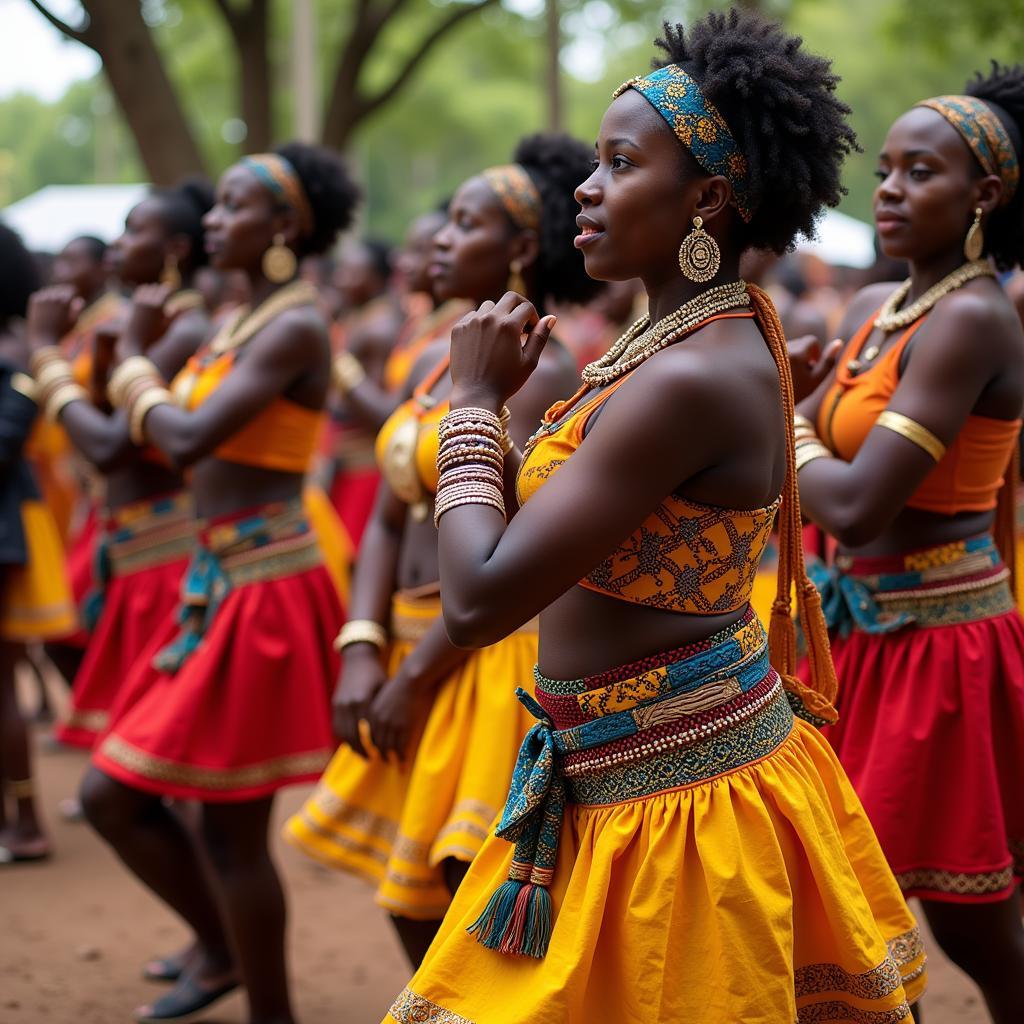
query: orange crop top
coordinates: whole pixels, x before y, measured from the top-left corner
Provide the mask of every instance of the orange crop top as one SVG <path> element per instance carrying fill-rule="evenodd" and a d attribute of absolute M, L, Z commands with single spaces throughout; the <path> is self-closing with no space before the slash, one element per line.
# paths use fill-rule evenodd
<path fill-rule="evenodd" d="M 436 492 L 438 480 L 437 459 L 439 444 L 438 431 L 440 421 L 449 409 L 448 401 L 439 402 L 431 397 L 431 392 L 448 370 L 450 360 L 446 356 L 417 387 L 410 399 L 398 407 L 384 424 L 377 436 L 375 447 L 376 459 L 382 474 L 397 497 L 410 506 L 414 517 L 419 520 L 425 518 L 428 510 L 428 496 Z"/>
<path fill-rule="evenodd" d="M 739 510 L 703 504 L 671 495 L 579 585 L 610 597 L 650 607 L 694 615 L 720 614 L 740 609 L 749 601 L 758 565 L 770 535 L 781 498 L 765 508 Z M 586 425 L 593 414 L 631 374 L 627 374 L 560 420 L 549 421 L 529 440 L 517 479 L 517 496 L 522 506 L 584 442 Z M 712 319 L 749 317 L 753 314 L 726 314 Z"/>
<path fill-rule="evenodd" d="M 214 457 L 227 462 L 292 473 L 305 473 L 311 460 L 323 419 L 323 412 L 305 407 L 279 396 L 213 452 Z M 217 355 L 211 352 L 193 356 L 175 378 L 171 388 L 181 406 L 188 411 L 201 406 L 220 385 L 233 367 L 237 349 Z"/>
<path fill-rule="evenodd" d="M 943 457 L 907 502 L 908 507 L 949 515 L 967 511 L 994 510 L 1007 466 L 1021 429 L 1021 420 L 1001 420 L 971 414 Z M 910 340 L 927 317 L 919 319 L 869 368 L 855 375 L 847 364 L 858 357 L 872 329 L 876 312 L 854 335 L 840 360 L 834 384 L 825 395 L 818 414 L 818 432 L 833 453 L 846 461 L 852 461 L 879 416 L 887 407 L 899 384 L 901 358 Z"/>

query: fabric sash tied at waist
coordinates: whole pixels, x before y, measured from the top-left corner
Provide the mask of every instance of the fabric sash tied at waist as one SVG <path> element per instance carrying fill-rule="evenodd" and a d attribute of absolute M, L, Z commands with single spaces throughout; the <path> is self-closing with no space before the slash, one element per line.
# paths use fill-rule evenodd
<path fill-rule="evenodd" d="M 807 558 L 807 574 L 820 594 L 822 609 L 828 629 L 845 638 L 855 629 L 870 634 L 886 634 L 914 623 L 914 616 L 906 612 L 886 611 L 878 605 L 871 590 L 862 582 L 855 577 L 847 574 L 835 564 L 828 566 L 819 560 Z"/>
<path fill-rule="evenodd" d="M 216 524 L 200 532 L 199 544 L 185 573 L 176 621 L 181 628 L 174 640 L 155 654 L 153 665 L 160 671 L 174 674 L 196 650 L 213 622 L 218 610 L 234 587 L 242 583 L 274 578 L 307 569 L 321 560 L 318 544 L 304 515 L 300 499 L 272 506 L 229 522 Z"/>

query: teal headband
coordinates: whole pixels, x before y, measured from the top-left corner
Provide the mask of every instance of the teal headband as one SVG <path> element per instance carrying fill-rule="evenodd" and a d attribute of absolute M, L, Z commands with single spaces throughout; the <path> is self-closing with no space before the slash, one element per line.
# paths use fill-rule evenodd
<path fill-rule="evenodd" d="M 614 99 L 630 88 L 637 90 L 660 114 L 680 141 L 708 174 L 724 176 L 730 183 L 733 191 L 733 203 L 744 222 L 749 223 L 753 215 L 748 177 L 748 165 L 722 115 L 704 96 L 696 81 L 678 65 L 669 64 L 645 76 L 637 76 L 624 83 L 613 94 Z"/>

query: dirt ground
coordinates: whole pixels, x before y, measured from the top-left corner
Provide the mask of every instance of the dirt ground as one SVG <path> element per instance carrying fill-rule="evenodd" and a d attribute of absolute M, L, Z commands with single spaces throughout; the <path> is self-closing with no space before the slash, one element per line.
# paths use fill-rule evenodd
<path fill-rule="evenodd" d="M 87 758 L 78 751 L 52 750 L 40 743 L 36 763 L 42 805 L 56 852 L 48 863 L 0 867 L 0 1024 L 113 1024 L 130 1021 L 130 1011 L 160 991 L 140 978 L 140 967 L 151 955 L 172 952 L 184 942 L 185 932 L 168 911 L 132 879 L 86 825 L 65 823 L 57 813 L 57 801 L 73 793 Z M 279 842 L 277 855 L 289 897 L 291 969 L 299 1019 L 305 1024 L 377 1024 L 409 976 L 405 962 L 388 924 L 363 883 L 318 866 Z M 984 1024 L 988 1019 L 975 988 L 930 946 L 930 986 L 925 1001 L 927 1024 Z M 244 1024 L 244 1000 L 236 993 L 201 1018 L 208 1024 Z M 282 794 L 277 811 L 279 821 L 299 805 L 306 791 L 297 789 Z"/>

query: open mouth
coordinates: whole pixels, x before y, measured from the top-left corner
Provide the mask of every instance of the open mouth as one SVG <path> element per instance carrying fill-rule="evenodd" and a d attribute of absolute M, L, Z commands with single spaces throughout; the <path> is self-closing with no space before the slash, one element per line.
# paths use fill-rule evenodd
<path fill-rule="evenodd" d="M 581 248 L 591 244 L 604 235 L 604 231 L 591 224 L 584 223 L 579 225 L 580 233 L 574 239 L 574 247 Z"/>

